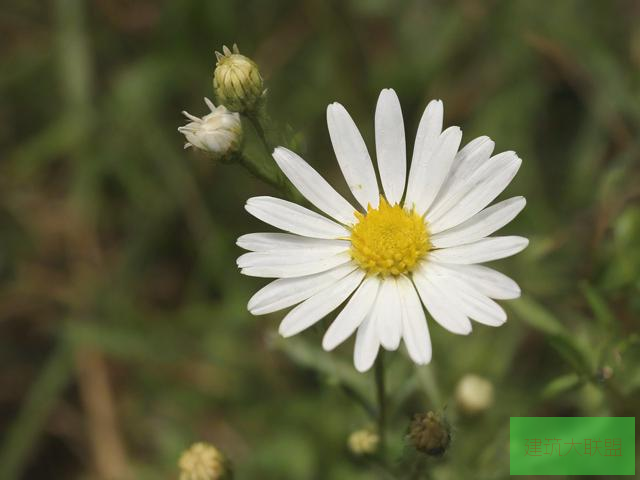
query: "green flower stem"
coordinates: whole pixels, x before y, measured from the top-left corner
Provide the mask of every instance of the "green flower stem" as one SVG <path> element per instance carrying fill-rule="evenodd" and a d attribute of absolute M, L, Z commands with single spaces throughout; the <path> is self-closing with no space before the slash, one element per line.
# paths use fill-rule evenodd
<path fill-rule="evenodd" d="M 273 151 L 274 147 L 269 140 L 267 136 L 266 131 L 262 125 L 263 121 L 266 121 L 266 114 L 247 113 L 247 117 L 257 134 L 261 141 L 264 146 L 267 153 L 269 156 Z M 262 117 L 262 121 L 260 117 Z"/>
<path fill-rule="evenodd" d="M 246 113 L 246 117 L 252 125 L 264 148 L 268 158 L 269 172 L 268 179 L 258 175 L 254 171 L 257 165 L 249 165 L 241 162 L 242 165 L 259 178 L 265 181 L 283 193 L 290 200 L 299 202 L 303 200 L 299 193 L 282 172 L 273 162 L 272 154 L 274 149 L 274 145 L 270 140 L 264 125 L 268 121 L 265 111 L 262 109 L 257 112 Z"/>
<path fill-rule="evenodd" d="M 371 402 L 366 399 L 362 394 L 355 389 L 344 382 L 340 382 L 339 385 L 342 390 L 345 394 L 348 397 L 363 408 L 366 413 L 373 419 L 377 419 L 377 412 L 375 408 Z"/>
<path fill-rule="evenodd" d="M 378 356 L 375 363 L 375 376 L 376 394 L 378 406 L 378 416 L 377 420 L 378 426 L 378 433 L 380 437 L 380 450 L 382 455 L 384 455 L 386 447 L 386 405 L 385 382 L 385 375 L 384 356 L 382 351 Z"/>
<path fill-rule="evenodd" d="M 290 200 L 299 200 L 299 195 L 297 192 L 280 171 L 274 165 L 264 162 L 260 162 L 244 154 L 240 154 L 224 162 L 230 164 L 237 163 L 247 170 L 250 174 L 281 192 Z"/>

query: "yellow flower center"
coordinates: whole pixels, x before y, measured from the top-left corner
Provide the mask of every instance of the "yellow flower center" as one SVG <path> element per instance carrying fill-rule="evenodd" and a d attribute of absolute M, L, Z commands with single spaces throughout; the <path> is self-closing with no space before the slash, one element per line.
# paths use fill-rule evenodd
<path fill-rule="evenodd" d="M 418 262 L 430 249 L 429 235 L 424 219 L 418 214 L 413 211 L 408 212 L 398 205 L 390 206 L 385 199 L 381 196 L 378 208 L 368 207 L 366 214 L 355 212 L 358 221 L 351 231 L 351 255 L 361 268 L 367 271 L 369 275 L 395 276 L 410 272 L 415 268 Z"/>

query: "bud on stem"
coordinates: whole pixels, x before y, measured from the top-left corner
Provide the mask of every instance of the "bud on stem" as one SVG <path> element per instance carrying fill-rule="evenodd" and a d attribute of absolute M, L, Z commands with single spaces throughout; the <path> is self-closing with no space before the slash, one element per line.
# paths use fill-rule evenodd
<path fill-rule="evenodd" d="M 216 51 L 217 62 L 213 79 L 213 87 L 218 103 L 225 105 L 231 111 L 249 114 L 257 110 L 265 94 L 263 80 L 256 63 L 247 57 L 239 53 L 238 47 L 234 43 L 233 51 L 224 45 L 222 53 Z"/>

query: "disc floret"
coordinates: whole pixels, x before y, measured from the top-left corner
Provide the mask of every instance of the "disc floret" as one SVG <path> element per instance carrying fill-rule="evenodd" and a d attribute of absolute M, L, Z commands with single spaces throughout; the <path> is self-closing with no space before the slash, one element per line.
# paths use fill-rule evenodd
<path fill-rule="evenodd" d="M 422 216 L 413 211 L 407 211 L 397 204 L 392 206 L 381 196 L 378 208 L 373 208 L 369 204 L 366 214 L 356 212 L 357 222 L 351 231 L 351 255 L 361 268 L 367 271 L 369 275 L 396 276 L 413 271 L 419 261 L 430 249 L 429 236 L 426 224 Z"/>

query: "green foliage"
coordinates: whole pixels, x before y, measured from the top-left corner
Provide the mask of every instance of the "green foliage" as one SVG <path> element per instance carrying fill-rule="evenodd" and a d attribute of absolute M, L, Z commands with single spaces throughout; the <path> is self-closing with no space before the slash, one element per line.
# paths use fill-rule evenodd
<path fill-rule="evenodd" d="M 43 8 L 42 2 L 9 0 L 3 7 L 0 82 L 0 362 L 0 479 L 104 477 L 121 471 L 136 479 L 177 478 L 177 458 L 193 441 L 208 440 L 230 456 L 238 479 L 323 479 L 398 478 L 387 471 L 414 468 L 408 479 L 508 478 L 508 420 L 511 415 L 637 415 L 640 398 L 640 26 L 637 4 L 631 0 L 538 2 L 519 0 L 428 2 L 415 0 L 155 2 L 55 0 Z M 345 193 L 326 129 L 324 110 L 334 100 L 347 106 L 372 148 L 374 103 L 381 88 L 394 87 L 402 102 L 409 145 L 428 99 L 443 98 L 446 125 L 461 125 L 465 142 L 483 133 L 495 139 L 498 151 L 514 149 L 524 161 L 520 173 L 503 197 L 525 194 L 528 206 L 507 229 L 532 239 L 526 252 L 499 265 L 522 286 L 523 298 L 505 303 L 510 322 L 496 330 L 476 324 L 470 337 L 453 336 L 431 321 L 434 357 L 429 367 L 416 368 L 403 353 L 388 355 L 387 383 L 390 395 L 388 446 L 391 467 L 349 454 L 346 443 L 351 431 L 371 425 L 376 403 L 372 372 L 359 375 L 351 365 L 352 342 L 329 354 L 320 349 L 320 332 L 313 329 L 287 341 L 274 335 L 281 313 L 255 319 L 246 310 L 247 299 L 265 282 L 241 277 L 235 265 L 237 235 L 266 229 L 242 210 L 248 196 L 277 193 L 238 165 L 219 165 L 193 151 L 182 151 L 181 110 L 203 114 L 202 96 L 210 96 L 215 51 L 234 43 L 257 63 L 266 80 L 270 136 L 296 150 Z M 442 459 L 416 457 L 404 438 L 413 413 L 443 411 L 452 426 L 452 444 Z M 494 382 L 496 404 L 480 416 L 467 416 L 455 402 L 455 385 L 465 373 L 479 373 Z M 273 163 L 248 122 L 245 150 L 260 171 L 273 172 Z M 106 395 L 91 395 L 99 377 L 108 379 Z M 86 351 L 101 361 L 85 365 Z"/>

